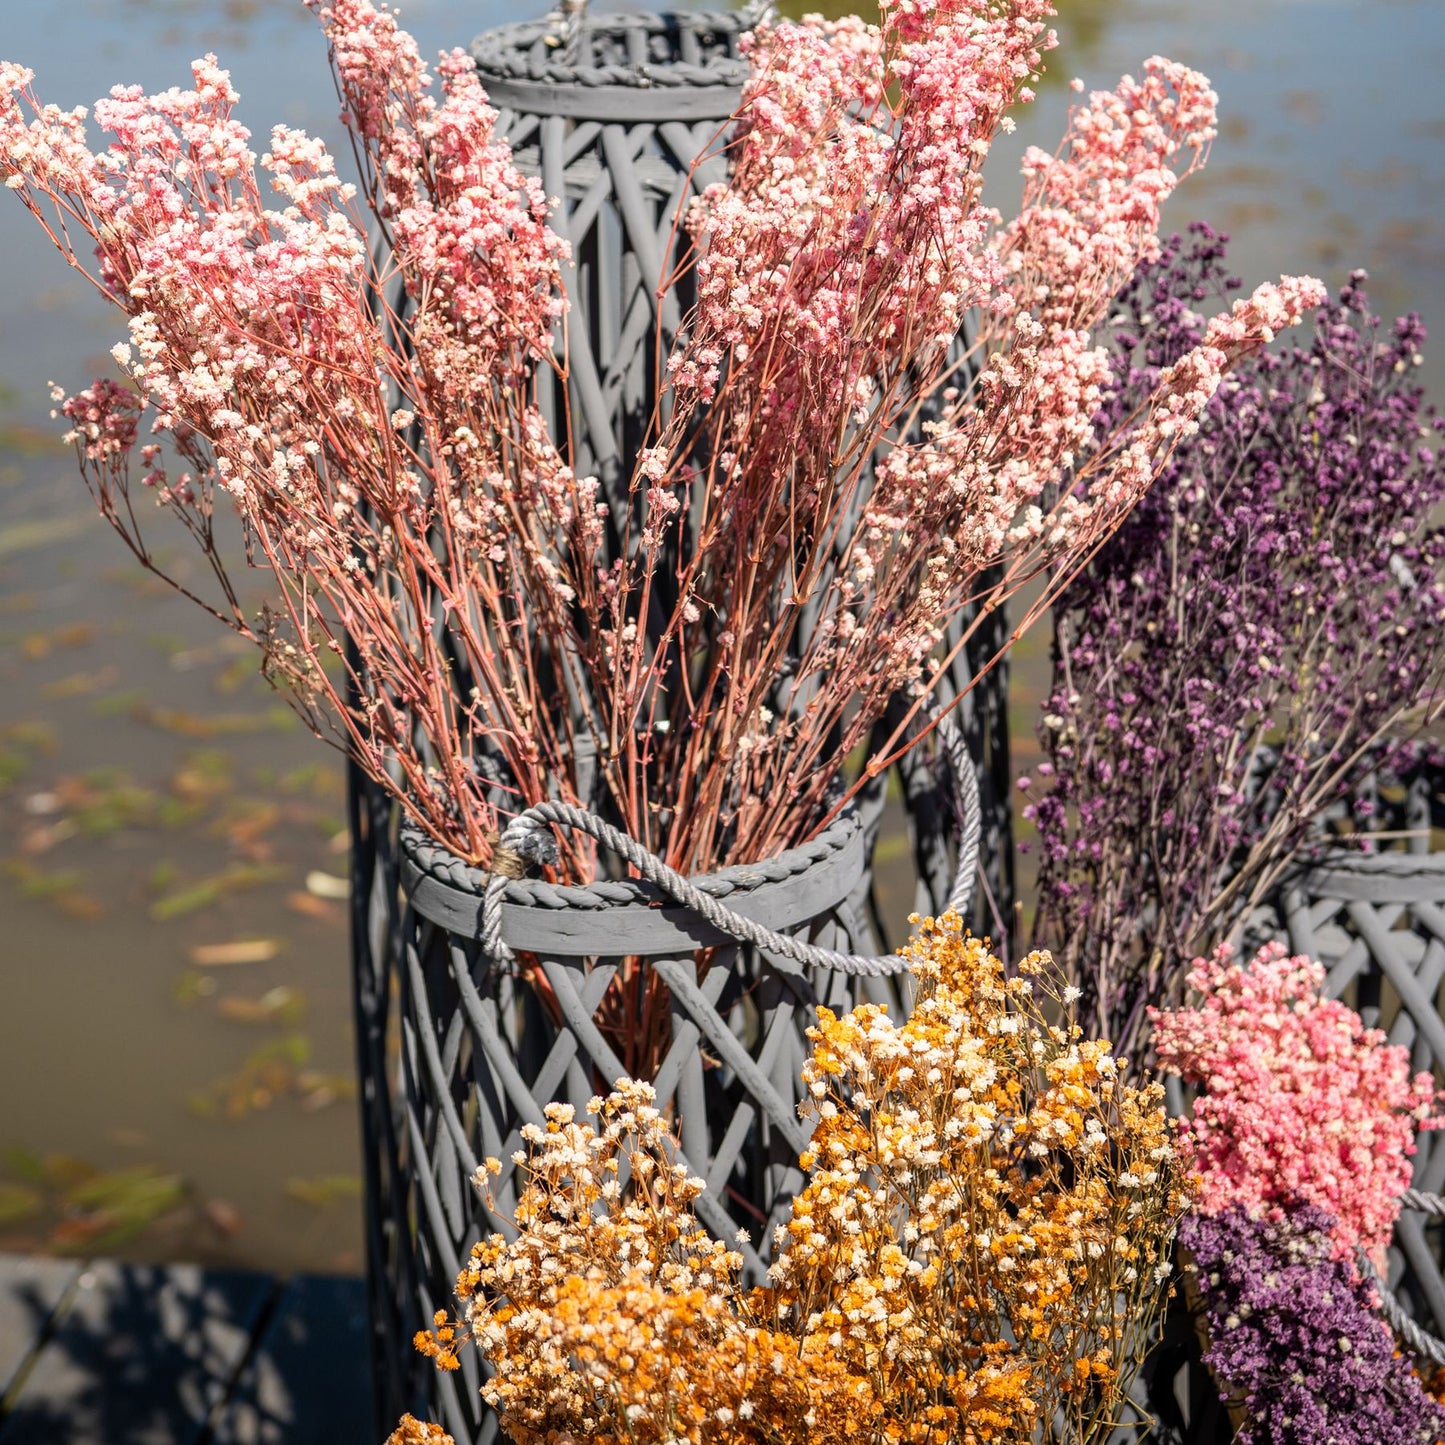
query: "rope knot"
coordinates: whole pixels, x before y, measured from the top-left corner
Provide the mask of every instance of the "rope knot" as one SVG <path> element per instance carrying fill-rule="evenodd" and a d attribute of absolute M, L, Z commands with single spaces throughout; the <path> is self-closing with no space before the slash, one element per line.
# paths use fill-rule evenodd
<path fill-rule="evenodd" d="M 529 861 L 522 853 L 499 845 L 494 847 L 490 870 L 491 874 L 510 880 L 519 880 L 524 877 Z"/>

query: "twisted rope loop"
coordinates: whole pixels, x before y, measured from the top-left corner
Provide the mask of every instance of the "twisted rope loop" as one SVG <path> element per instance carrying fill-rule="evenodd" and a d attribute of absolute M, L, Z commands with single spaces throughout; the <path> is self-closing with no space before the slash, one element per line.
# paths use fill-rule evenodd
<path fill-rule="evenodd" d="M 803 966 L 814 966 L 856 976 L 888 976 L 903 971 L 907 962 L 901 955 L 873 956 L 846 953 L 817 946 L 766 927 L 726 907 L 629 836 L 586 809 L 559 802 L 543 802 L 514 817 L 502 835 L 497 849 L 506 866 L 490 873 L 483 901 L 481 943 L 486 952 L 500 962 L 516 957 L 502 937 L 502 908 L 513 857 L 540 858 L 552 845 L 542 830 L 548 825 L 560 825 L 584 832 L 637 869 L 640 875 L 727 935 Z M 936 728 L 958 791 L 962 820 L 956 871 L 945 911 L 965 912 L 973 898 L 982 822 L 978 782 L 963 734 L 952 716 L 929 705 L 927 710 Z"/>
<path fill-rule="evenodd" d="M 1368 1254 L 1359 1249 L 1357 1256 L 1362 1274 L 1374 1285 L 1383 1316 L 1399 1340 L 1418 1356 L 1426 1359 L 1439 1366 L 1445 1367 L 1445 1342 L 1424 1329 L 1403 1307 L 1382 1278 Z M 1411 1188 L 1400 1196 L 1400 1208 L 1429 1214 L 1437 1218 L 1445 1218 L 1445 1198 L 1439 1195 Z"/>

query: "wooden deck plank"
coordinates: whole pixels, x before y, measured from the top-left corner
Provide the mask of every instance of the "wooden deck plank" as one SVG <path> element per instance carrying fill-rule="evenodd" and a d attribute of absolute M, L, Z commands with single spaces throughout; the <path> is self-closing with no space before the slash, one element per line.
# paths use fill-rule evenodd
<path fill-rule="evenodd" d="M 374 1422 L 364 1283 L 358 1279 L 300 1276 L 290 1282 L 235 1393 L 217 1418 L 213 1445 L 377 1445 L 387 1432 Z"/>
<path fill-rule="evenodd" d="M 14 1383 L 17 1371 L 32 1353 L 50 1324 L 57 1308 L 80 1273 L 80 1266 L 77 1262 L 33 1257 L 0 1255 L 0 1402 Z"/>
<path fill-rule="evenodd" d="M 193 1266 L 149 1267 L 102 1262 L 88 1265 L 80 1275 L 72 1304 L 40 1352 L 0 1425 L 1 1445 L 193 1445 L 237 1374 L 257 1323 L 276 1288 L 267 1275 L 205 1271 Z"/>

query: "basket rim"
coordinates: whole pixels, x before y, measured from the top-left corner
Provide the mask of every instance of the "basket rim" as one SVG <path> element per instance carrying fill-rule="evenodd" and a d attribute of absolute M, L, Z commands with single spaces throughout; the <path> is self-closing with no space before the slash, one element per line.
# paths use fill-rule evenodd
<path fill-rule="evenodd" d="M 1445 904 L 1445 851 L 1364 853 L 1343 845 L 1329 844 L 1299 854 L 1289 873 L 1281 880 L 1281 892 L 1285 895 L 1296 892 L 1319 898 L 1330 897 L 1346 902 L 1402 903 L 1427 902 Z"/>
<path fill-rule="evenodd" d="M 565 954 L 660 953 L 728 943 L 732 939 L 643 879 L 602 880 L 582 885 L 553 884 L 539 878 L 508 880 L 502 899 L 502 935 L 511 948 Z M 775 930 L 795 927 L 832 911 L 849 896 L 864 874 L 866 862 L 863 818 L 858 810 L 850 805 L 812 839 L 757 862 L 732 865 L 688 880 L 697 888 L 728 903 L 729 907 Z M 483 899 L 491 876 L 435 842 L 408 820 L 400 829 L 401 883 L 414 912 L 460 935 L 480 938 Z"/>
<path fill-rule="evenodd" d="M 718 49 L 695 60 L 674 59 L 636 64 L 580 64 L 562 57 L 558 48 L 542 60 L 530 54 L 538 42 L 548 40 L 557 22 L 546 17 L 489 27 L 472 41 L 469 51 L 493 106 L 529 113 L 624 123 L 688 120 L 724 120 L 733 114 L 750 69 L 746 58 Z M 585 14 L 582 35 L 654 35 L 714 33 L 735 37 L 743 31 L 739 12 L 710 12 Z"/>

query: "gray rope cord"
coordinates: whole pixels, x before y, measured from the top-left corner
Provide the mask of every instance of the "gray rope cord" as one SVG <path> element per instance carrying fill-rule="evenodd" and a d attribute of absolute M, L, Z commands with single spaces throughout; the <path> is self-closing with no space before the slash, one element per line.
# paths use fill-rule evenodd
<path fill-rule="evenodd" d="M 549 824 L 581 830 L 632 865 L 646 879 L 727 935 L 805 966 L 816 966 L 855 976 L 890 976 L 906 969 L 906 959 L 899 955 L 877 956 L 850 954 L 814 945 L 766 927 L 726 907 L 629 836 L 591 812 L 573 805 L 550 801 L 530 807 L 511 821 L 497 845 L 497 852 L 539 861 L 556 849 L 543 830 Z M 963 912 L 972 900 L 979 852 L 982 818 L 977 779 L 963 734 L 950 715 L 929 709 L 957 785 L 962 812 L 958 860 L 952 889 L 944 911 Z M 506 961 L 516 956 L 502 938 L 502 905 L 510 880 L 507 871 L 493 871 L 488 877 L 482 912 L 481 946 L 495 959 Z"/>
<path fill-rule="evenodd" d="M 558 60 L 565 65 L 575 67 L 580 38 L 587 11 L 587 0 L 562 0 L 546 19 L 558 27 Z"/>
<path fill-rule="evenodd" d="M 1382 1278 L 1369 1256 L 1361 1249 L 1358 1256 L 1362 1274 L 1374 1284 L 1383 1316 L 1399 1340 L 1414 1353 L 1440 1366 L 1445 1366 L 1445 1342 L 1427 1331 L 1408 1314 Z M 1445 1197 L 1411 1188 L 1402 1194 L 1399 1201 L 1402 1209 L 1429 1214 L 1437 1218 L 1445 1218 Z"/>

